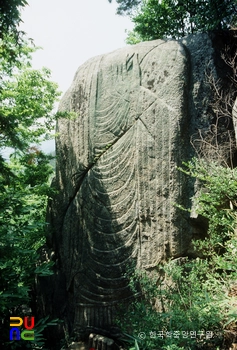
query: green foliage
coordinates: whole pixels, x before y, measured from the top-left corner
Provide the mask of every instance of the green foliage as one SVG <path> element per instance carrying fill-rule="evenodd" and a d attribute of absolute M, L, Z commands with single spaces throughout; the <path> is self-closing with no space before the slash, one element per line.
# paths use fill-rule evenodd
<path fill-rule="evenodd" d="M 52 111 L 55 103 L 60 94 L 55 83 L 50 81 L 50 71 L 44 67 L 42 70 L 33 70 L 30 65 L 31 53 L 36 50 L 33 46 L 24 41 L 21 46 L 15 46 L 13 41 L 9 40 L 8 35 L 5 40 L 0 40 L 0 113 L 0 148 L 9 147 L 23 151 L 28 150 L 32 143 L 38 143 L 44 139 L 52 137 L 52 131 L 54 128 L 56 116 Z M 9 175 L 7 166 L 0 154 L 0 169 L 1 173 L 6 179 Z M 8 55 L 13 50 L 13 60 Z"/>
<path fill-rule="evenodd" d="M 32 40 L 27 40 L 22 37 L 18 40 L 17 46 L 16 41 L 13 36 L 8 34 L 4 34 L 2 38 L 0 38 L 0 63 L 1 71 L 0 69 L 1 83 L 5 77 L 9 77 L 13 70 L 17 69 L 21 70 L 21 67 L 26 66 L 30 67 L 31 54 L 37 49 L 33 44 Z"/>
<path fill-rule="evenodd" d="M 225 338 L 225 330 L 234 327 L 237 322 L 236 297 L 231 297 L 231 288 L 237 285 L 237 243 L 236 226 L 237 220 L 236 213 L 237 193 L 237 170 L 222 167 L 210 162 L 206 163 L 198 159 L 186 164 L 182 171 L 199 181 L 200 191 L 194 200 L 198 214 L 207 218 L 209 222 L 209 227 L 206 237 L 193 242 L 197 258 L 184 258 L 172 260 L 157 267 L 157 270 L 149 273 L 144 271 L 136 271 L 131 274 L 131 289 L 135 292 L 140 292 L 140 296 L 129 307 L 127 311 L 123 310 L 122 317 L 118 317 L 118 321 L 124 332 L 133 336 L 137 341 L 140 349 L 160 349 L 164 350 L 173 349 L 179 350 L 184 349 L 206 349 L 210 347 L 217 349 L 221 347 Z M 190 337 L 192 331 L 203 332 L 203 336 Z M 212 332 L 215 337 L 207 339 L 208 330 Z M 185 339 L 182 332 L 189 332 L 189 336 Z M 161 337 L 161 331 L 165 336 Z M 173 332 L 170 338 L 169 332 Z"/>
<path fill-rule="evenodd" d="M 53 113 L 54 105 L 60 94 L 57 85 L 50 80 L 50 72 L 46 67 L 35 71 L 31 66 L 31 55 L 36 49 L 33 44 L 32 40 L 26 40 L 23 32 L 18 31 L 18 26 L 20 22 L 20 10 L 28 3 L 24 0 L 2 0 L 0 6 L 0 316 L 2 321 L 0 327 L 1 338 L 0 347 L 6 349 L 45 349 L 44 345 L 43 332 L 47 326 L 55 325 L 58 320 L 49 321 L 50 316 L 40 320 L 36 320 L 34 341 L 9 341 L 9 316 L 23 316 L 35 315 L 36 292 L 35 287 L 35 280 L 38 275 L 42 277 L 51 275 L 54 263 L 50 261 L 41 262 L 39 250 L 45 244 L 46 222 L 46 206 L 48 198 L 54 193 L 49 183 L 54 171 L 50 163 L 54 157 L 44 154 L 38 146 L 42 141 L 53 137 L 53 132 L 56 118 L 75 118 L 75 113 Z M 12 153 L 9 160 L 5 160 L 1 153 L 5 147 L 11 147 Z"/>
<path fill-rule="evenodd" d="M 212 340 L 206 341 L 205 337 L 208 331 L 219 333 L 221 328 L 221 311 L 220 303 L 222 294 L 220 293 L 214 298 L 211 297 L 216 285 L 212 286 L 211 281 L 206 281 L 204 272 L 206 267 L 201 260 L 196 260 L 181 266 L 177 265 L 174 261 L 170 261 L 163 269 L 166 277 L 161 281 L 154 277 L 147 276 L 146 273 L 137 271 L 132 277 L 132 282 L 138 282 L 142 293 L 141 299 L 134 302 L 129 308 L 124 317 L 120 319 L 122 328 L 126 332 L 131 333 L 138 339 L 139 349 L 165 349 L 171 346 L 178 349 L 193 349 L 197 345 L 204 345 Z M 190 332 L 196 332 L 196 337 L 191 339 Z M 142 333 L 144 333 L 144 339 L 140 338 Z M 184 336 L 188 334 L 186 338 Z"/>
<path fill-rule="evenodd" d="M 0 9 L 0 37 L 5 33 L 11 33 L 17 36 L 18 32 L 17 33 L 17 28 L 20 22 L 21 22 L 20 13 L 21 9 L 27 5 L 28 4 L 26 0 L 1 0 Z"/>
<path fill-rule="evenodd" d="M 35 328 L 34 338 L 33 344 L 31 344 L 33 349 L 42 349 L 46 350 L 45 347 L 45 340 L 43 336 L 43 333 L 46 328 L 50 326 L 54 326 L 59 325 L 57 324 L 61 322 L 60 321 L 59 319 L 55 319 L 51 320 L 49 318 L 51 317 L 47 316 L 46 317 L 41 319 L 36 323 Z"/>
<path fill-rule="evenodd" d="M 226 245 L 230 240 L 230 233 L 235 231 L 236 219 L 235 210 L 237 202 L 237 170 L 224 167 L 214 163 L 209 162 L 209 163 L 199 160 L 195 160 L 192 162 L 184 163 L 185 168 L 182 169 L 182 171 L 198 180 L 200 184 L 200 192 L 197 199 L 194 199 L 194 203 L 196 200 L 197 213 L 208 219 L 209 227 L 208 232 L 208 236 L 202 241 L 197 242 L 196 249 L 206 257 L 212 257 L 222 254 L 226 251 Z"/>
<path fill-rule="evenodd" d="M 127 35 L 126 41 L 128 45 L 129 44 L 133 45 L 138 43 L 142 41 L 143 41 L 143 39 L 141 35 L 136 31 L 132 30 L 133 31 L 126 31 Z"/>
<path fill-rule="evenodd" d="M 34 280 L 36 275 L 45 276 L 52 274 L 51 269 L 53 262 L 42 264 L 37 263 L 39 259 L 38 249 L 45 243 L 45 216 L 46 204 L 48 196 L 52 191 L 49 186 L 49 178 L 53 171 L 52 167 L 48 163 L 47 156 L 38 151 L 32 161 L 32 151 L 27 154 L 13 154 L 8 165 L 11 173 L 10 181 L 7 185 L 3 176 L 0 180 L 1 191 L 0 198 L 0 307 L 0 313 L 3 319 L 5 319 L 7 329 L 2 332 L 2 338 L 6 340 L 9 336 L 9 316 L 20 316 L 23 312 L 21 306 L 30 304 L 30 294 L 34 289 Z"/>
<path fill-rule="evenodd" d="M 1 330 L 1 339 L 0 343 L 4 349 L 25 348 L 42 348 L 39 344 L 41 340 L 37 338 L 35 344 L 28 342 L 9 342 L 9 316 L 28 316 L 34 312 L 35 288 L 34 284 L 36 276 L 47 276 L 53 273 L 52 270 L 53 262 L 40 263 L 39 249 L 44 245 L 46 228 L 47 224 L 45 220 L 47 199 L 54 193 L 49 184 L 53 173 L 53 169 L 49 162 L 53 158 L 43 153 L 38 146 L 42 140 L 53 137 L 52 132 L 54 128 L 56 118 L 68 116 L 53 113 L 54 104 L 60 94 L 55 83 L 50 80 L 50 71 L 45 68 L 38 70 L 32 69 L 30 64 L 31 54 L 35 48 L 21 37 L 16 44 L 16 38 L 12 33 L 3 33 L 0 40 L 0 152 L 6 147 L 12 148 L 12 154 L 8 161 L 0 154 L 0 300 Z"/>
<path fill-rule="evenodd" d="M 122 15 L 127 14 L 131 14 L 132 10 L 138 6 L 142 1 L 143 0 L 116 0 L 116 1 L 119 5 L 117 9 L 117 14 Z M 107 0 L 111 3 L 113 1 L 111 0 Z"/>
<path fill-rule="evenodd" d="M 143 0 L 141 5 L 131 17 L 135 25 L 133 31 L 128 34 L 127 43 L 134 44 L 133 37 L 140 37 L 144 41 L 167 38 L 179 38 L 192 33 L 216 30 L 227 29 L 236 24 L 237 6 L 237 0 L 193 0 L 186 2 L 178 0 L 163 0 L 159 1 L 155 0 Z"/>
<path fill-rule="evenodd" d="M 21 21 L 21 11 L 27 4 L 27 0 L 1 0 L 0 5 L 0 64 L 1 68 L 3 59 L 10 70 L 14 64 L 20 64 L 21 55 L 25 50 L 25 45 L 24 32 L 19 31 L 19 25 Z"/>
<path fill-rule="evenodd" d="M 50 81 L 50 71 L 44 67 L 41 71 L 31 69 L 28 61 L 25 63 L 21 61 L 19 68 L 14 66 L 14 72 L 10 71 L 5 59 L 0 62 L 0 67 L 2 78 L 0 81 L 0 147 L 16 147 L 22 150 L 28 147 L 33 142 L 39 142 L 41 137 L 47 138 L 54 127 L 55 117 L 52 111 L 55 101 L 60 94 L 57 89 L 57 84 Z M 25 51 L 23 59 L 28 60 L 29 50 L 25 49 Z"/>

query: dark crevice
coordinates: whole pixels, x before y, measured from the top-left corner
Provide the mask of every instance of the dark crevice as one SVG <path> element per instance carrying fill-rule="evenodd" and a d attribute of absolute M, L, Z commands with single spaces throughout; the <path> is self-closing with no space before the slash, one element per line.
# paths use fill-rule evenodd
<path fill-rule="evenodd" d="M 134 52 L 130 57 L 127 58 L 126 63 L 126 67 L 127 71 L 131 70 L 133 67 L 133 60 L 132 60 L 135 54 Z"/>
<path fill-rule="evenodd" d="M 80 178 L 75 189 L 74 195 L 69 198 L 69 201 L 65 209 L 65 211 L 63 217 L 62 228 L 64 224 L 64 220 L 68 210 L 71 205 L 71 204 L 74 200 L 77 194 L 80 189 L 83 182 L 86 176 L 91 169 L 95 163 L 90 163 L 81 174 L 80 177 Z M 76 173 L 71 176 L 73 176 L 77 175 L 77 173 Z"/>
<path fill-rule="evenodd" d="M 140 117 L 139 115 L 137 118 L 138 121 L 139 119 L 147 131 L 151 136 L 155 141 L 154 135 L 152 135 L 152 134 L 147 127 L 145 123 Z"/>

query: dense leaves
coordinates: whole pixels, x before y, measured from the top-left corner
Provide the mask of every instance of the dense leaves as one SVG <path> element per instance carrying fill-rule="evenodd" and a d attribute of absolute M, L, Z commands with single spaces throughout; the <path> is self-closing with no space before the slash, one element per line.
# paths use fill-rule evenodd
<path fill-rule="evenodd" d="M 52 133 L 54 129 L 56 116 L 53 111 L 55 102 L 60 94 L 56 84 L 50 80 L 50 71 L 45 68 L 38 70 L 32 69 L 30 62 L 32 53 L 35 49 L 31 42 L 27 42 L 22 36 L 16 43 L 16 37 L 10 33 L 4 33 L 0 39 L 0 316 L 2 320 L 1 327 L 1 343 L 3 349 L 14 349 L 19 346 L 23 348 L 38 348 L 35 343 L 9 342 L 9 316 L 24 316 L 34 313 L 34 303 L 36 296 L 34 290 L 34 282 L 37 275 L 46 276 L 53 273 L 50 269 L 52 262 L 40 263 L 38 250 L 45 242 L 45 235 L 47 226 L 46 219 L 46 207 L 48 198 L 53 194 L 50 185 L 50 180 L 54 171 L 49 163 L 52 157 L 45 154 L 40 150 L 40 144 L 43 140 L 53 137 Z M 5 159 L 3 153 L 6 147 L 11 156 Z M 36 328 L 37 341 L 43 341 Z"/>
<path fill-rule="evenodd" d="M 24 37 L 25 33 L 19 30 L 19 25 L 21 21 L 21 11 L 27 4 L 27 0 L 1 0 L 0 3 L 0 61 L 5 60 L 5 65 L 8 66 L 8 69 L 12 69 L 14 64 L 20 63 L 22 56 L 22 51 L 25 52 L 25 41 Z M 1 70 L 0 74 L 2 74 Z M 2 62 L 1 65 L 2 68 Z"/>
<path fill-rule="evenodd" d="M 33 142 L 38 142 L 41 136 L 47 135 L 49 131 L 53 129 L 54 117 L 52 111 L 55 100 L 59 95 L 56 84 L 50 81 L 50 71 L 44 67 L 41 71 L 30 68 L 28 59 L 29 53 L 34 49 L 25 47 L 21 49 L 19 57 L 23 56 L 23 60 L 19 64 L 14 66 L 14 72 L 10 72 L 7 59 L 0 60 L 1 75 L 0 86 L 0 147 L 6 146 L 13 147 L 17 147 L 21 149 L 26 148 Z"/>
<path fill-rule="evenodd" d="M 3 39 L 3 34 L 10 33 L 10 32 L 16 36 L 18 32 L 17 33 L 17 28 L 21 20 L 20 15 L 20 13 L 21 9 L 27 5 L 27 1 L 25 0 L 1 0 L 0 7 L 0 38 Z"/>
<path fill-rule="evenodd" d="M 38 250 L 45 242 L 46 224 L 45 219 L 47 199 L 52 193 L 49 180 L 53 173 L 53 169 L 49 163 L 50 157 L 44 154 L 36 147 L 32 147 L 27 151 L 21 152 L 15 151 L 6 165 L 8 169 L 8 182 L 3 175 L 0 178 L 0 314 L 3 321 L 1 335 L 2 333 L 1 341 L 5 349 L 8 348 L 7 343 L 9 340 L 9 316 L 26 316 L 35 311 L 32 308 L 36 296 L 34 293 L 34 281 L 36 275 L 45 276 L 52 273 L 49 268 L 54 264 L 51 262 L 39 264 L 39 255 Z M 9 349 L 13 349 L 14 344 L 10 341 Z"/>
<path fill-rule="evenodd" d="M 216 30 L 228 29 L 235 25 L 236 25 L 237 13 L 237 0 L 191 0 L 186 2 L 178 0 L 163 0 L 159 1 L 155 0 L 143 0 L 141 4 L 134 13 L 131 18 L 135 25 L 133 31 L 129 34 L 128 43 L 132 44 L 137 42 L 139 38 L 143 41 L 148 40 L 161 39 L 166 37 L 173 38 L 179 38 L 192 33 Z"/>
<path fill-rule="evenodd" d="M 1 177 L 0 214 L 0 265 L 1 273 L 0 284 L 1 296 L 0 311 L 4 311 L 6 307 L 13 310 L 17 305 L 20 309 L 19 299 L 23 296 L 28 300 L 29 283 L 33 283 L 35 266 L 37 254 L 37 249 L 44 243 L 45 227 L 45 207 L 47 195 L 50 191 L 49 185 L 46 187 L 49 177 L 53 170 L 46 160 L 46 156 L 37 154 L 38 159 L 44 157 L 44 164 L 28 164 L 26 156 L 22 157 L 14 154 L 8 166 L 12 170 L 10 185 L 5 185 Z M 29 174 L 30 168 L 33 168 L 33 172 Z"/>

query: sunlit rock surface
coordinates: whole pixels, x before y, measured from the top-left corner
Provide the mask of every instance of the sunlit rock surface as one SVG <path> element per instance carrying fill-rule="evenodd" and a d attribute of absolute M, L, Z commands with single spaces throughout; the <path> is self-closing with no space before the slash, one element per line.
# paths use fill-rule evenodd
<path fill-rule="evenodd" d="M 124 274 L 129 267 L 152 269 L 165 259 L 185 256 L 191 253 L 190 243 L 193 233 L 189 220 L 189 214 L 179 209 L 176 204 L 190 208 L 190 198 L 194 192 L 193 185 L 177 167 L 192 157 L 192 149 L 190 145 L 190 137 L 197 128 L 204 127 L 208 122 L 205 115 L 207 92 L 204 82 L 206 64 L 212 64 L 212 48 L 207 35 L 186 38 L 183 42 L 158 40 L 127 47 L 89 60 L 79 68 L 71 86 L 62 99 L 59 110 L 76 112 L 76 117 L 70 120 L 62 119 L 58 120 L 56 146 L 57 164 L 55 184 L 57 194 L 49 207 L 49 217 L 52 234 L 48 241 L 49 248 L 54 251 L 56 274 L 45 287 L 45 304 L 50 312 L 67 320 L 69 330 L 90 327 L 97 329 L 108 329 L 113 324 L 112 315 L 114 307 L 120 303 L 129 302 L 131 292 Z"/>

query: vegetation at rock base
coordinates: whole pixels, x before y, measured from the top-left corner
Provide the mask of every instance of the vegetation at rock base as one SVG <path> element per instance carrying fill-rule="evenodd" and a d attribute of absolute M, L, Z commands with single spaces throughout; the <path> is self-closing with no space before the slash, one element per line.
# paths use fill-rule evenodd
<path fill-rule="evenodd" d="M 200 181 L 200 190 L 199 195 L 195 197 L 197 212 L 209 221 L 209 227 L 206 237 L 193 241 L 194 251 L 196 256 L 171 260 L 166 264 L 157 266 L 157 271 L 152 273 L 137 271 L 131 275 L 131 289 L 140 292 L 140 298 L 130 305 L 129 310 L 118 320 L 124 333 L 134 336 L 134 340 L 125 337 L 125 342 L 130 339 L 133 344 L 135 339 L 140 349 L 161 349 L 165 350 L 172 349 L 178 350 L 185 349 L 229 349 L 230 344 L 236 338 L 237 324 L 237 235 L 236 230 L 237 216 L 236 212 L 237 188 L 237 170 L 223 167 L 218 164 L 197 160 L 185 164 L 182 171 Z"/>

